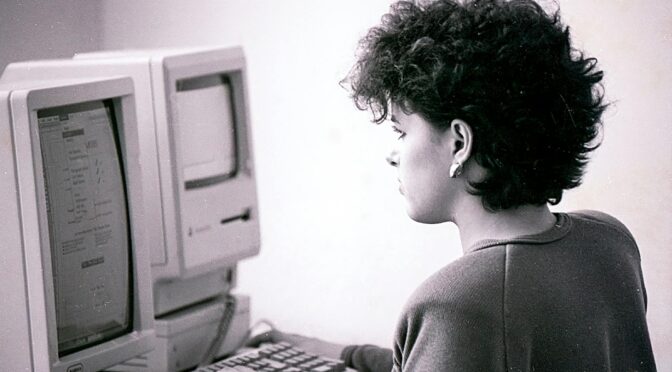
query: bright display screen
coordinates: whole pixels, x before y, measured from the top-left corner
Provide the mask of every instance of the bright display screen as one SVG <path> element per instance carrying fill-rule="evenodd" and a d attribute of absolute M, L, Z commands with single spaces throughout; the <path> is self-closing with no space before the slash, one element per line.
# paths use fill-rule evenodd
<path fill-rule="evenodd" d="M 72 105 L 44 109 L 37 112 L 45 188 L 50 247 L 51 251 L 55 312 L 56 317 L 59 357 L 128 333 L 132 327 L 132 269 L 127 195 L 116 122 L 112 101 L 95 101 Z"/>
<path fill-rule="evenodd" d="M 237 170 L 237 158 L 236 131 L 231 86 L 227 77 L 216 75 L 206 76 L 177 81 L 175 108 L 179 139 L 181 144 L 180 151 L 182 156 L 183 176 L 188 188 L 218 182 L 234 175 Z"/>

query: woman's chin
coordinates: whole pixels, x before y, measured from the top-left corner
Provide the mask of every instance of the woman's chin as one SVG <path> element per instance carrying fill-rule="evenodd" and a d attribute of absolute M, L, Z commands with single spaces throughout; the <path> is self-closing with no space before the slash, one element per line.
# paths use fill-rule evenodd
<path fill-rule="evenodd" d="M 436 215 L 435 211 L 422 211 L 411 207 L 407 205 L 406 211 L 409 217 L 414 221 L 419 223 L 428 224 L 437 224 L 449 221 L 445 217 Z"/>

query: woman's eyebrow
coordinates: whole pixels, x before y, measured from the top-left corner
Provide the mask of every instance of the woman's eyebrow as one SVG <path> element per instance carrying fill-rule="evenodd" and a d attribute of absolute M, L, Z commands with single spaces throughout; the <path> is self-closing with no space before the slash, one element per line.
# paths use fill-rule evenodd
<path fill-rule="evenodd" d="M 399 123 L 394 115 L 395 114 L 391 114 L 390 116 L 390 120 L 395 123 L 398 124 L 399 124 Z"/>

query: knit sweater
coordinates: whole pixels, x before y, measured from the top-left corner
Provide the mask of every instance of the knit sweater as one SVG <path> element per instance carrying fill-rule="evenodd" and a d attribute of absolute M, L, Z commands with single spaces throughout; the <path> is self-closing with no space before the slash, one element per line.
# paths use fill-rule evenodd
<path fill-rule="evenodd" d="M 435 371 L 516 371 L 656 371 L 646 323 L 646 294 L 642 277 L 639 252 L 633 237 L 619 221 L 603 213 L 590 211 L 556 215 L 557 225 L 544 233 L 505 240 L 484 240 L 467 249 L 462 257 L 446 266 L 424 282 L 409 299 L 399 321 L 392 350 L 367 345 L 346 347 L 342 356 L 346 363 L 360 371 L 430 372 Z"/>

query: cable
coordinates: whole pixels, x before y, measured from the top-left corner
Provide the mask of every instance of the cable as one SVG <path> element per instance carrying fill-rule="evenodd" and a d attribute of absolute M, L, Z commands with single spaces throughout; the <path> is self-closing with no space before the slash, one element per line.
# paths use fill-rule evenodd
<path fill-rule="evenodd" d="M 218 326 L 216 335 L 199 363 L 199 367 L 207 366 L 212 362 L 226 337 L 232 320 L 235 314 L 236 308 L 236 298 L 230 294 L 226 294 L 224 300 L 224 310 Z"/>

